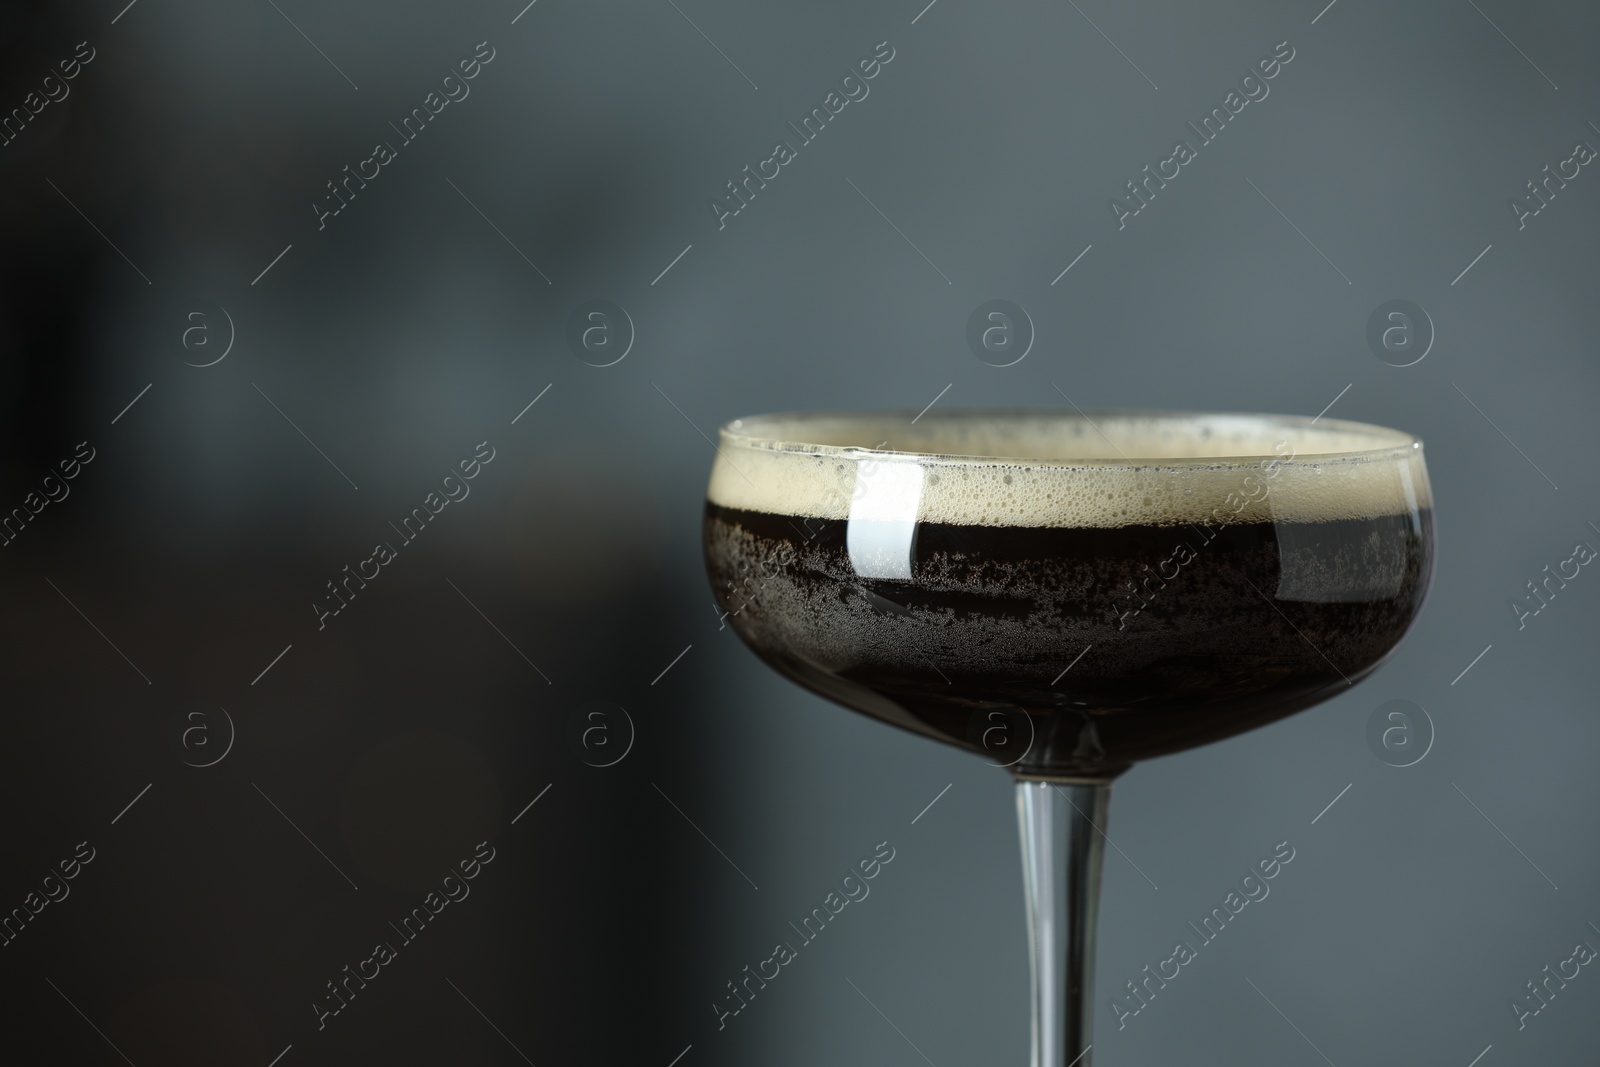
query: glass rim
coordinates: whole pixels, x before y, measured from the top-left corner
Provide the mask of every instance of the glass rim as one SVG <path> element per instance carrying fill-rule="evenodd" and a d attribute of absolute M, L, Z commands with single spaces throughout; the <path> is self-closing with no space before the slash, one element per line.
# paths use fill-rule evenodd
<path fill-rule="evenodd" d="M 1422 439 L 1405 431 L 1353 420 L 1267 413 L 1161 409 L 1092 409 L 1067 412 L 1055 408 L 975 407 L 950 408 L 936 414 L 912 412 L 908 409 L 819 410 L 764 413 L 732 419 L 719 427 L 719 438 L 726 446 L 775 452 L 856 459 L 875 456 L 965 464 L 1019 464 L 1074 469 L 1184 469 L 1256 465 L 1267 459 L 1285 464 L 1394 458 L 1423 451 Z M 1222 453 L 1207 456 L 1169 457 L 1126 456 L 1113 458 L 979 454 L 912 450 L 818 443 L 794 432 L 809 423 L 830 420 L 876 425 L 902 420 L 908 423 L 925 418 L 931 422 L 1001 418 L 1082 421 L 1100 434 L 1096 420 L 1133 419 L 1179 422 L 1190 420 L 1253 420 L 1268 428 L 1303 431 L 1315 427 L 1351 435 L 1372 437 L 1373 448 L 1294 452 L 1286 456 L 1273 453 Z"/>

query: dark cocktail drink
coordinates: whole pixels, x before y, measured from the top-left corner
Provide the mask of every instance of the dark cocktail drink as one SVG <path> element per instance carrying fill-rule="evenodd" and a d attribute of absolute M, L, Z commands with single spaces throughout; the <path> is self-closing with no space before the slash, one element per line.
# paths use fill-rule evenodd
<path fill-rule="evenodd" d="M 1098 861 L 1092 839 L 1075 843 L 1073 814 L 1053 812 L 1060 796 L 1076 804 L 1077 822 L 1103 822 L 1106 782 L 1136 761 L 1213 741 L 1305 708 L 1350 686 L 1390 654 L 1420 611 L 1433 570 L 1433 518 L 1421 444 L 1404 433 L 1349 422 L 1244 415 L 955 412 L 918 418 L 886 414 L 765 416 L 725 426 L 708 493 L 704 543 L 709 574 L 732 627 L 764 660 L 791 679 L 846 706 L 916 732 L 974 750 L 1020 777 L 1024 833 L 1068 835 L 1056 888 L 1087 906 Z M 1088 1043 L 1079 974 L 1057 982 L 1070 1010 L 1042 1037 L 1036 1004 L 1035 1063 L 1056 1067 Z M 1029 902 L 1043 907 L 1035 874 L 1051 879 L 1033 856 Z M 1052 942 L 1034 954 L 1070 950 Z"/>

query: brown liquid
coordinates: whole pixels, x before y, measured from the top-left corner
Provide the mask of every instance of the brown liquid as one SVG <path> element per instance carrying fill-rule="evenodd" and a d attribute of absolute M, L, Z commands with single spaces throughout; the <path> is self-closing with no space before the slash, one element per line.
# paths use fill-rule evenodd
<path fill-rule="evenodd" d="M 1336 694 L 1378 665 L 1398 643 L 1420 610 L 1432 573 L 1432 510 L 1361 520 L 1094 528 L 993 527 L 920 523 L 915 528 L 910 579 L 861 578 L 849 559 L 848 524 L 706 505 L 705 552 L 712 584 L 734 630 L 770 665 L 801 684 L 855 710 L 974 751 L 1021 774 L 1109 778 L 1136 761 L 1201 745 L 1277 719 Z"/>

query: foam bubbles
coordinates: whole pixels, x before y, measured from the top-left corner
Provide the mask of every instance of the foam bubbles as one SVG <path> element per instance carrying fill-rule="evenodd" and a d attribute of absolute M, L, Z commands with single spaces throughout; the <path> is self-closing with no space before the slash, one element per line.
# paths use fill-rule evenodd
<path fill-rule="evenodd" d="M 1420 444 L 1404 433 L 1353 422 L 1253 415 L 1104 415 L 1092 417 L 1031 412 L 952 412 L 911 421 L 899 415 L 779 415 L 739 420 L 724 428 L 708 491 L 710 501 L 725 507 L 825 519 L 886 511 L 915 514 L 919 521 L 958 525 L 1072 527 L 1356 519 L 1405 513 L 1432 504 Z M 901 465 L 920 466 L 923 474 L 908 477 Z"/>

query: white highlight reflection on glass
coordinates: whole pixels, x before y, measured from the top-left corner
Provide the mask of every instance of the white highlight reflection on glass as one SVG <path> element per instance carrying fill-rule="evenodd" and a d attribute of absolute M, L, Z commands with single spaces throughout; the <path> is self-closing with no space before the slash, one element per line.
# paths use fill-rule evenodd
<path fill-rule="evenodd" d="M 854 570 L 860 577 L 911 579 L 915 531 L 924 484 L 925 468 L 914 462 L 877 462 L 859 463 L 856 472 L 856 489 L 851 503 L 847 532 L 847 549 Z"/>

